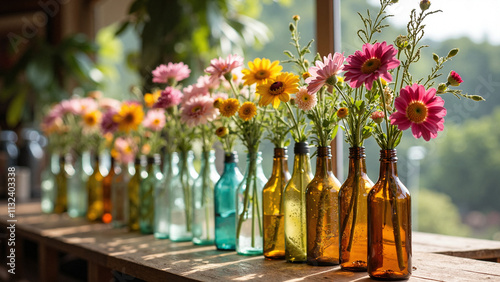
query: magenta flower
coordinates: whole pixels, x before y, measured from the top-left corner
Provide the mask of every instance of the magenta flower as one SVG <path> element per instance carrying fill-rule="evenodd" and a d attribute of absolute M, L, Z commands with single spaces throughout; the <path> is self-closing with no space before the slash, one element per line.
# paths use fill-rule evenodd
<path fill-rule="evenodd" d="M 447 79 L 448 81 L 448 85 L 455 86 L 459 86 L 463 81 L 460 75 L 454 71 L 451 71 Z"/>
<path fill-rule="evenodd" d="M 188 77 L 189 77 L 191 71 L 188 66 L 181 62 L 179 63 L 174 63 L 170 62 L 166 65 L 159 65 L 156 69 L 152 71 L 153 79 L 153 83 L 167 83 L 171 80 L 180 81 Z"/>
<path fill-rule="evenodd" d="M 156 102 L 153 106 L 153 108 L 168 108 L 174 106 L 178 106 L 181 101 L 183 95 L 181 91 L 172 87 L 168 86 L 162 91 L 160 96 Z"/>
<path fill-rule="evenodd" d="M 190 127 L 197 126 L 212 121 L 217 117 L 218 113 L 218 109 L 215 108 L 213 104 L 214 102 L 213 98 L 206 96 L 201 96 L 197 97 L 194 97 L 186 102 L 181 109 L 181 121 Z"/>
<path fill-rule="evenodd" d="M 387 45 L 385 41 L 381 43 L 376 43 L 372 45 L 368 43 L 363 45 L 363 51 L 357 51 L 352 55 L 349 56 L 346 61 L 347 63 L 343 69 L 347 71 L 344 76 L 346 81 L 350 81 L 350 86 L 353 88 L 358 88 L 364 83 L 369 91 L 372 87 L 373 82 L 381 77 L 388 82 L 392 82 L 392 76 L 388 71 L 397 67 L 401 62 L 394 57 L 398 51 L 391 45 Z"/>
<path fill-rule="evenodd" d="M 317 97 L 315 93 L 312 94 L 308 92 L 308 88 L 304 87 L 299 87 L 299 91 L 296 95 L 295 99 L 295 103 L 296 103 L 298 108 L 304 111 L 308 111 L 313 109 L 316 106 L 317 102 Z"/>
<path fill-rule="evenodd" d="M 103 116 L 102 117 L 100 127 L 101 125 L 101 130 L 104 134 L 109 133 L 113 133 L 117 131 L 118 129 L 119 124 L 118 123 L 114 121 L 114 117 L 118 112 L 117 110 L 110 108 L 108 111 L 104 112 Z"/>
<path fill-rule="evenodd" d="M 148 111 L 145 118 L 142 122 L 143 126 L 154 131 L 160 131 L 164 127 L 166 123 L 165 110 L 163 109 L 153 109 Z"/>
<path fill-rule="evenodd" d="M 337 52 L 332 56 L 331 52 L 327 57 L 323 57 L 323 61 L 316 61 L 316 66 L 310 67 L 308 70 L 312 77 L 308 77 L 305 81 L 308 85 L 308 93 L 316 93 L 326 84 L 333 86 L 336 82 L 336 75 L 343 70 L 344 66 L 343 65 L 345 58 L 342 54 Z"/>
<path fill-rule="evenodd" d="M 411 127 L 413 136 L 417 138 L 423 137 L 427 142 L 432 138 L 437 138 L 437 131 L 443 131 L 444 127 L 444 117 L 448 111 L 444 107 L 444 100 L 440 97 L 436 96 L 436 89 L 432 88 L 426 91 L 423 85 L 414 84 L 413 86 L 407 86 L 400 91 L 400 96 L 395 99 L 395 106 L 397 111 L 390 116 L 391 125 L 397 125 L 399 130 L 405 130 Z"/>
<path fill-rule="evenodd" d="M 210 74 L 210 79 L 213 83 L 232 71 L 234 69 L 243 65 L 243 59 L 241 56 L 234 54 L 236 55 L 229 55 L 226 59 L 220 58 L 222 57 L 216 58 L 211 60 L 210 66 L 205 69 L 206 73 Z"/>

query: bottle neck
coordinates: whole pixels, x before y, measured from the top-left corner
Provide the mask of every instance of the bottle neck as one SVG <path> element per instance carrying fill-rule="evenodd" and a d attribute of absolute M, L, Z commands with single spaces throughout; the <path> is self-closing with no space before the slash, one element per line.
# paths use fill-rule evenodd
<path fill-rule="evenodd" d="M 386 150 L 381 150 L 380 153 L 380 174 L 379 176 L 381 179 L 386 177 L 389 174 L 396 177 L 398 176 L 397 169 L 397 153 L 396 149 L 388 149 Z"/>
<path fill-rule="evenodd" d="M 287 149 L 285 148 L 274 148 L 274 155 L 273 160 L 272 175 L 278 177 L 288 173 L 288 160 Z"/>
<path fill-rule="evenodd" d="M 349 174 L 353 174 L 357 172 L 360 173 L 360 172 L 366 174 L 366 161 L 365 148 L 363 147 L 350 147 L 349 150 L 349 163 L 348 172 Z"/>
<path fill-rule="evenodd" d="M 247 154 L 247 160 L 246 175 L 249 175 L 250 172 L 255 171 L 257 175 L 258 174 L 263 174 L 262 167 L 262 152 L 251 152 Z"/>
<path fill-rule="evenodd" d="M 318 147 L 317 150 L 316 172 L 315 176 L 322 177 L 326 176 L 326 175 L 331 173 L 333 174 L 332 168 L 331 157 L 331 150 L 330 146 L 327 146 L 323 147 Z"/>
<path fill-rule="evenodd" d="M 224 172 L 227 172 L 233 170 L 237 167 L 238 160 L 238 156 L 236 152 L 232 152 L 230 153 L 226 152 L 224 156 Z"/>

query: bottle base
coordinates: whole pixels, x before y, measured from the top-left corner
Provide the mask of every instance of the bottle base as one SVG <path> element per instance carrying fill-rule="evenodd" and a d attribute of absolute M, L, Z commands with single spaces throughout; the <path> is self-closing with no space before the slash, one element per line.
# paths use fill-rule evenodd
<path fill-rule="evenodd" d="M 308 265 L 317 266 L 332 266 L 339 265 L 339 261 L 336 259 L 329 257 L 319 257 L 315 259 L 308 259 L 307 262 Z"/>
<path fill-rule="evenodd" d="M 237 251 L 237 253 L 238 255 L 251 256 L 263 255 L 263 250 L 261 249 L 248 249 L 241 251 Z"/>
<path fill-rule="evenodd" d="M 217 250 L 224 251 L 234 251 L 236 250 L 236 246 L 231 244 L 217 244 L 216 242 L 216 246 Z"/>
<path fill-rule="evenodd" d="M 214 240 L 205 240 L 197 238 L 193 238 L 192 241 L 194 245 L 212 245 L 214 244 Z"/>
<path fill-rule="evenodd" d="M 386 270 L 384 271 L 378 271 L 370 273 L 369 274 L 370 278 L 381 281 L 392 281 L 403 280 L 407 280 L 410 278 L 411 274 L 405 274 L 391 270 Z"/>
<path fill-rule="evenodd" d="M 169 237 L 169 235 L 164 233 L 155 232 L 154 235 L 155 238 L 158 239 L 168 239 Z"/>
<path fill-rule="evenodd" d="M 356 272 L 366 272 L 367 270 L 367 263 L 368 262 L 359 260 L 357 261 L 342 263 L 340 264 L 341 268 L 341 270 L 345 271 Z"/>
<path fill-rule="evenodd" d="M 272 250 L 274 251 L 266 252 L 264 254 L 265 258 L 271 260 L 281 260 L 285 259 L 285 251 L 277 250 Z"/>

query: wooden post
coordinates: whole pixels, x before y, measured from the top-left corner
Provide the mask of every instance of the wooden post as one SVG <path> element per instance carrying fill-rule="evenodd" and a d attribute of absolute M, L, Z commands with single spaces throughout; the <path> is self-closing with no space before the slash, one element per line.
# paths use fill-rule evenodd
<path fill-rule="evenodd" d="M 94 262 L 89 260 L 88 262 L 87 260 L 88 266 L 87 264 L 88 274 L 87 281 L 92 282 L 103 282 L 112 281 L 113 279 L 112 270 Z"/>
<path fill-rule="evenodd" d="M 58 255 L 58 251 L 52 248 L 47 246 L 44 242 L 40 242 L 38 247 L 39 252 L 38 256 L 39 268 L 40 281 L 45 282 L 58 281 L 59 259 Z"/>
<path fill-rule="evenodd" d="M 339 52 L 340 50 L 340 0 L 316 0 L 316 34 L 317 50 L 320 55 L 325 56 L 330 53 Z M 342 158 L 342 139 L 341 132 L 340 129 L 337 136 L 330 144 L 332 148 L 332 168 L 339 180 L 343 175 Z"/>

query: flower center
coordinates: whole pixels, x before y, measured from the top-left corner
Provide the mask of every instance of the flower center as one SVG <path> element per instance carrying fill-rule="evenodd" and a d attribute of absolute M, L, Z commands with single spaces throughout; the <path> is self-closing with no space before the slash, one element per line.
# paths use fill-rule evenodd
<path fill-rule="evenodd" d="M 406 110 L 406 115 L 409 120 L 415 123 L 420 123 L 426 120 L 426 119 L 428 115 L 428 110 L 425 104 L 421 101 L 412 101 L 408 106 Z"/>
<path fill-rule="evenodd" d="M 302 98 L 302 101 L 307 102 L 309 100 L 309 96 L 308 95 L 304 95 Z"/>
<path fill-rule="evenodd" d="M 272 83 L 269 90 L 271 95 L 279 95 L 283 93 L 284 91 L 284 86 L 283 82 L 277 81 L 273 83 Z"/>
<path fill-rule="evenodd" d="M 196 113 L 197 113 L 202 110 L 202 107 L 198 105 L 198 106 L 193 107 L 191 111 L 191 112 L 195 114 Z"/>
<path fill-rule="evenodd" d="M 134 122 L 134 114 L 129 112 L 129 113 L 126 114 L 123 120 L 124 120 L 125 123 L 130 124 Z"/>
<path fill-rule="evenodd" d="M 158 126 L 160 125 L 160 119 L 154 119 L 153 121 L 153 125 Z"/>
<path fill-rule="evenodd" d="M 372 73 L 377 70 L 381 66 L 381 62 L 380 59 L 376 58 L 372 58 L 364 62 L 361 68 L 361 72 L 364 74 L 368 74 Z"/>
<path fill-rule="evenodd" d="M 261 70 L 257 72 L 256 71 L 255 75 L 254 75 L 257 80 L 261 80 L 267 78 L 269 76 L 268 72 L 264 70 Z"/>

